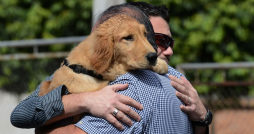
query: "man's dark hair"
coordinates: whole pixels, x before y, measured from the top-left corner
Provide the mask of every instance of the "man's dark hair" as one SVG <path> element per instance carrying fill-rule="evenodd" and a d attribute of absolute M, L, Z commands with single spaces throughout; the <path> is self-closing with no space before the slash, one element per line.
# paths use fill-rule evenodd
<path fill-rule="evenodd" d="M 152 16 L 156 17 L 157 16 L 161 17 L 167 22 L 171 21 L 170 20 L 168 10 L 166 6 L 165 5 L 157 6 L 149 4 L 145 2 L 128 2 L 130 3 L 126 3 L 132 5 L 138 8 L 144 12 L 147 16 Z"/>
<path fill-rule="evenodd" d="M 147 33 L 147 39 L 148 41 L 153 47 L 156 51 L 157 53 L 157 46 L 155 40 L 155 36 L 152 25 L 147 15 L 139 9 L 134 6 L 130 5 L 125 3 L 126 4 L 115 5 L 110 7 L 106 10 L 99 16 L 99 20 L 97 21 L 95 25 L 98 25 L 102 23 L 112 17 L 120 14 L 122 15 L 126 15 L 131 17 L 137 20 L 137 21 L 145 26 Z"/>

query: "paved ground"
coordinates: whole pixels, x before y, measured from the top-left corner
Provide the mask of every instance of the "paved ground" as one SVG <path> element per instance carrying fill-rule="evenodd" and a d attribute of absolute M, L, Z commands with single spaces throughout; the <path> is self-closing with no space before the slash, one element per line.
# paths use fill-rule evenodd
<path fill-rule="evenodd" d="M 219 111 L 214 114 L 213 123 L 211 130 L 213 129 L 214 130 L 212 134 L 254 134 L 254 110 L 223 110 Z"/>
<path fill-rule="evenodd" d="M 0 134 L 34 134 L 34 129 L 22 129 L 14 127 L 10 122 L 10 116 L 12 111 L 19 102 L 16 96 L 9 94 L 1 90 L 0 91 L 0 125 Z M 28 95 L 22 95 L 21 99 L 22 98 L 23 99 Z"/>

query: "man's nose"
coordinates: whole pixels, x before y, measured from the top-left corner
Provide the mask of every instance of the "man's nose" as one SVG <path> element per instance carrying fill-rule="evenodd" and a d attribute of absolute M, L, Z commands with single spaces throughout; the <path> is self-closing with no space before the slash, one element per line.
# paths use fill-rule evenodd
<path fill-rule="evenodd" d="M 168 56 L 172 56 L 173 55 L 173 51 L 171 47 L 168 47 L 164 52 L 163 50 L 163 55 Z"/>

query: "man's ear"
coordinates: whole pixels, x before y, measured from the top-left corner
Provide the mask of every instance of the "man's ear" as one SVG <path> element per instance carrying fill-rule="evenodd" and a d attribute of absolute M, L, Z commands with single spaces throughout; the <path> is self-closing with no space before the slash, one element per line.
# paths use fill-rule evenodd
<path fill-rule="evenodd" d="M 102 33 L 100 33 L 99 31 L 95 31 L 94 36 L 95 37 L 93 42 L 93 54 L 91 55 L 90 62 L 92 66 L 95 70 L 93 70 L 99 74 L 104 72 L 110 65 L 112 61 L 114 52 L 114 42 L 112 33 L 107 33 L 106 31 Z M 98 32 L 99 32 L 99 33 L 95 33 Z"/>

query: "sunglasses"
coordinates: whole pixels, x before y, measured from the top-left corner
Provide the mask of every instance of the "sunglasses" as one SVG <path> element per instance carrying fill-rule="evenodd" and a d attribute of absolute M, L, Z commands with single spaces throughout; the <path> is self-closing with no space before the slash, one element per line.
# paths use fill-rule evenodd
<path fill-rule="evenodd" d="M 155 38 L 157 46 L 165 50 L 169 47 L 173 48 L 174 44 L 174 39 L 170 37 L 167 35 L 159 33 L 155 33 Z"/>

